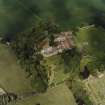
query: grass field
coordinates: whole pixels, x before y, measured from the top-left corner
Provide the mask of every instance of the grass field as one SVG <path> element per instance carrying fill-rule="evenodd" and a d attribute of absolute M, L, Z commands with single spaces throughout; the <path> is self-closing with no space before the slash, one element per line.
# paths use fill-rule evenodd
<path fill-rule="evenodd" d="M 92 77 L 89 78 L 88 81 L 85 82 L 85 84 L 86 88 L 90 95 L 91 100 L 94 102 L 94 105 L 105 105 L 105 74 L 102 78 L 98 78 Z"/>
<path fill-rule="evenodd" d="M 48 90 L 46 93 L 42 94 L 40 94 L 40 95 L 25 99 L 25 100 L 17 102 L 15 105 L 37 105 L 39 103 L 41 105 L 76 105 L 75 101 L 72 94 L 65 84 L 60 84 L 62 85 L 58 85 L 57 87 L 49 89 Z"/>
<path fill-rule="evenodd" d="M 26 79 L 26 72 L 25 74 L 24 70 L 22 70 L 20 66 L 16 61 L 16 59 L 12 51 L 11 50 L 11 49 L 4 45 L 0 44 L 0 88 L 4 88 L 6 91 L 15 93 L 19 94 L 18 93 L 28 92 L 26 91 L 31 91 L 32 89 L 30 85 L 30 80 L 28 79 Z"/>

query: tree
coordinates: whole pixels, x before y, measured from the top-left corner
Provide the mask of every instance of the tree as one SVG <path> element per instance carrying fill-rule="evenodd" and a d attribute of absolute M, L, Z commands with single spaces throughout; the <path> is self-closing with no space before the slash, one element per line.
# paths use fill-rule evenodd
<path fill-rule="evenodd" d="M 105 12 L 99 10 L 95 10 L 94 12 L 93 19 L 92 23 L 96 25 L 97 27 L 101 27 L 100 26 L 104 28 L 105 28 L 105 19 L 104 21 L 105 16 Z"/>
<path fill-rule="evenodd" d="M 43 60 L 43 57 L 40 52 L 40 50 L 41 50 L 39 46 L 40 46 L 40 42 L 44 40 L 43 39 L 52 37 L 53 34 L 57 32 L 56 25 L 55 23 L 52 23 L 40 20 L 41 21 L 39 21 L 34 25 L 36 26 L 34 26 L 28 30 L 17 35 L 11 45 L 18 59 L 22 65 L 28 73 L 29 74 L 28 77 L 32 77 L 32 86 L 36 87 L 36 90 L 40 92 L 46 90 L 48 86 L 48 81 L 47 72 L 45 68 L 43 62 L 42 64 Z M 47 37 L 46 35 L 46 30 L 48 33 Z"/>
<path fill-rule="evenodd" d="M 93 104 L 89 98 L 89 95 L 86 91 L 84 87 L 84 85 L 79 79 L 76 75 L 75 77 L 75 74 L 71 73 L 70 77 L 67 82 L 66 82 L 70 90 L 72 91 L 78 105 L 84 105 L 82 104 L 87 105 L 93 105 Z"/>

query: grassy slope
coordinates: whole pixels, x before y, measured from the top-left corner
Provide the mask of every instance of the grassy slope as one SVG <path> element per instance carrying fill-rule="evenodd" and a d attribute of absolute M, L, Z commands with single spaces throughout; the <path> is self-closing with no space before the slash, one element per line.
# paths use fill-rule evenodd
<path fill-rule="evenodd" d="M 25 100 L 17 102 L 17 104 L 15 105 L 35 105 L 39 103 L 41 104 L 39 105 L 76 105 L 75 101 L 72 94 L 65 84 L 60 84 L 62 85 L 58 85 L 57 87 L 49 89 L 48 90 L 46 93 L 38 95 L 39 96 L 35 96 L 31 98 L 29 98 Z"/>
<path fill-rule="evenodd" d="M 28 0 L 9 0 L 3 1 L 5 0 L 0 0 L 0 32 L 4 33 L 15 33 L 23 30 L 26 26 L 28 27 L 33 24 L 35 19 L 34 18 L 35 13 L 41 17 L 45 17 L 44 18 L 48 17 L 55 18 L 53 19 L 57 21 L 57 23 L 61 24 L 62 27 L 67 29 L 74 26 L 78 27 L 79 25 L 83 24 L 87 24 L 87 22 L 91 21 L 94 13 L 94 9 L 98 10 L 105 11 L 105 5 L 104 0 L 43 0 L 31 0 L 31 2 Z"/>
<path fill-rule="evenodd" d="M 86 86 L 87 90 L 90 94 L 90 96 L 94 102 L 94 104 L 99 105 L 97 104 L 105 105 L 105 75 L 101 78 L 97 78 L 93 77 L 89 78 L 89 79 L 86 83 L 87 85 Z"/>
<path fill-rule="evenodd" d="M 77 33 L 76 40 L 78 48 L 79 47 L 83 47 L 88 49 L 86 50 L 90 53 L 92 53 L 92 51 L 96 49 L 97 51 L 99 49 L 105 51 L 101 48 L 105 45 L 105 39 L 104 41 L 105 35 L 105 30 L 100 27 L 98 28 L 90 26 L 82 28 L 80 28 L 78 33 L 77 31 Z M 96 48 L 93 48 L 94 47 Z"/>
<path fill-rule="evenodd" d="M 18 64 L 17 65 L 16 59 L 13 53 L 12 52 L 7 46 L 0 44 L 0 87 L 4 88 L 6 91 L 11 92 L 18 93 L 25 92 L 31 90 L 30 83 L 31 82 L 27 79 L 26 78 L 26 73 L 24 73 L 24 69 L 23 71 Z"/>
<path fill-rule="evenodd" d="M 90 34 L 88 33 L 93 29 L 94 29 L 94 27 L 92 28 L 80 28 L 78 33 L 77 31 L 77 35 L 75 39 L 76 40 L 76 44 L 78 48 L 83 49 L 85 48 L 87 51 L 90 47 L 89 38 Z M 92 59 L 89 55 L 88 57 L 88 53 L 86 58 L 86 56 L 82 58 L 80 67 L 81 67 L 82 70 L 84 66 L 84 65 L 88 65 L 86 64 L 92 60 Z"/>

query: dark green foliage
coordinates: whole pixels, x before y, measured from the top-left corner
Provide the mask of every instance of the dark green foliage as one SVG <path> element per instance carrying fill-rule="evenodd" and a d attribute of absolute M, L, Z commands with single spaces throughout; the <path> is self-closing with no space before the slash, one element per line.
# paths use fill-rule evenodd
<path fill-rule="evenodd" d="M 90 72 L 87 66 L 84 66 L 83 71 L 80 72 L 80 77 L 83 79 L 87 79 L 89 77 L 90 73 Z"/>
<path fill-rule="evenodd" d="M 54 42 L 55 37 L 54 34 L 56 34 L 60 32 L 61 30 L 58 24 L 57 25 L 53 19 L 48 18 L 48 20 L 47 20 L 43 23 L 43 27 L 47 34 L 46 35 L 46 36 L 49 40 L 49 44 L 52 46 L 54 46 L 55 43 Z"/>
<path fill-rule="evenodd" d="M 65 68 L 65 72 L 71 72 L 69 71 L 74 72 L 79 72 L 80 65 L 81 57 L 81 53 L 76 49 L 78 48 L 74 48 L 70 50 L 67 50 L 63 51 L 62 55 L 61 53 L 61 57 L 63 60 L 64 65 L 66 69 Z"/>
<path fill-rule="evenodd" d="M 89 62 L 88 66 L 91 67 L 89 69 L 93 70 L 91 69 L 95 70 L 94 69 L 96 70 L 97 69 L 101 71 L 103 67 L 104 68 L 105 68 L 104 64 L 105 66 L 105 48 L 104 50 L 105 42 L 105 30 L 103 28 L 99 27 L 99 28 L 93 30 L 88 34 L 90 34 L 90 38 L 89 39 L 91 47 L 89 51 L 89 53 L 92 57 L 93 56 L 94 59 L 90 62 Z"/>
<path fill-rule="evenodd" d="M 56 17 L 57 22 L 61 23 L 61 24 L 65 26 L 68 24 L 64 21 L 66 20 L 70 21 L 71 15 L 69 9 L 68 10 L 66 3 L 67 5 L 67 0 L 63 1 L 65 0 L 52 0 L 52 4 L 54 12 L 54 14 Z"/>
<path fill-rule="evenodd" d="M 90 101 L 89 96 L 85 95 L 84 95 L 81 97 L 76 99 L 77 104 L 80 105 L 92 105 L 94 104 Z"/>
<path fill-rule="evenodd" d="M 1 0 L 0 5 L 0 15 L 0 32 L 2 32 L 4 34 L 12 36 L 11 35 L 11 34 L 14 35 L 18 32 L 22 31 L 25 29 L 30 27 L 33 23 L 37 21 L 36 18 L 40 18 L 39 17 L 43 18 L 47 18 L 50 17 L 55 19 L 57 23 L 61 25 L 63 29 L 69 29 L 73 27 L 77 27 L 82 25 L 80 24 L 88 24 L 93 20 L 95 11 L 101 11 L 105 12 L 105 4 L 104 0 L 43 0 L 31 0 L 31 2 L 28 0 L 5 0 L 7 1 Z"/>
<path fill-rule="evenodd" d="M 55 39 L 54 35 L 51 35 L 49 39 L 51 39 L 49 41 L 49 45 L 52 46 L 54 46 L 55 45 L 54 40 Z"/>
<path fill-rule="evenodd" d="M 45 21 L 41 20 L 37 22 L 36 25 L 31 28 L 31 29 L 19 34 L 15 37 L 15 39 L 11 44 L 12 48 L 14 51 L 18 59 L 23 67 L 25 68 L 26 72 L 28 72 L 28 76 L 26 77 L 31 77 L 32 79 L 32 86 L 34 86 L 36 90 L 40 92 L 41 91 L 43 91 L 47 89 L 48 81 L 47 74 L 47 70 L 46 70 L 44 65 L 43 62 L 43 57 L 40 53 L 40 43 L 43 39 L 48 38 L 50 39 L 48 40 L 53 40 L 49 38 L 55 33 L 59 31 L 58 30 L 57 26 L 54 22 L 50 21 Z M 46 33 L 47 31 L 47 35 Z"/>
<path fill-rule="evenodd" d="M 43 82 L 43 86 L 46 87 L 47 85 L 47 75 L 46 70 L 45 70 L 43 65 L 41 63 L 42 59 L 43 61 L 43 56 L 39 53 L 37 53 L 41 50 L 38 47 L 39 42 L 42 38 L 42 36 L 41 36 L 43 33 L 43 27 L 37 26 L 34 28 L 33 28 L 30 30 L 26 32 L 19 34 L 18 34 L 16 38 L 12 44 L 12 47 L 16 54 L 18 59 L 19 59 L 20 63 L 21 63 L 28 73 L 29 74 L 28 77 L 32 76 L 34 79 L 35 77 L 34 82 L 37 83 L 38 83 L 37 80 L 41 81 L 42 84 Z M 36 90 L 37 90 L 37 89 L 41 91 L 40 89 L 40 85 Z M 39 38 L 38 36 L 39 34 Z"/>
<path fill-rule="evenodd" d="M 70 78 L 67 82 L 67 84 L 70 89 L 71 90 L 72 90 L 74 96 L 78 105 L 83 105 L 81 104 L 89 105 L 93 105 L 93 104 L 89 98 L 89 95 L 84 88 L 84 86 L 82 82 L 78 80 L 80 79 L 76 78 L 76 76 L 74 75 L 70 75 Z"/>
<path fill-rule="evenodd" d="M 105 12 L 103 11 L 95 10 L 94 13 L 95 15 L 93 17 L 93 24 L 97 25 L 95 26 L 97 27 L 101 27 L 105 28 L 105 19 L 104 21 L 105 16 Z"/>
<path fill-rule="evenodd" d="M 87 66 L 90 73 L 95 75 L 96 77 L 98 69 L 100 71 L 104 71 L 105 65 L 104 67 L 105 63 L 105 48 L 104 50 L 105 42 L 105 29 L 101 27 L 91 27 L 87 29 L 82 29 L 78 30 L 81 32 L 76 35 L 76 39 L 78 40 L 77 43 L 78 46 L 80 43 L 80 49 L 82 52 L 82 56 L 83 54 L 82 60 L 85 62 L 83 63 L 87 63 L 83 66 Z"/>
<path fill-rule="evenodd" d="M 18 96 L 12 93 L 6 93 L 8 94 L 4 94 L 0 96 L 0 105 L 6 105 L 11 102 L 16 101 L 18 97 L 16 97 Z"/>

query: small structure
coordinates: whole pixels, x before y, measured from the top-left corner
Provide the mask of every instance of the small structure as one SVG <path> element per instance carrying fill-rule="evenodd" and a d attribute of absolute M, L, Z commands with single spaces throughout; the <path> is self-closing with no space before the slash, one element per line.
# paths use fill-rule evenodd
<path fill-rule="evenodd" d="M 74 46 L 73 38 L 71 30 L 70 32 L 62 32 L 58 34 L 55 35 L 55 41 L 54 39 L 55 46 L 50 46 L 49 44 L 49 40 L 47 39 L 42 42 L 43 43 L 42 46 L 43 46 L 41 52 L 44 57 L 49 57 L 53 55 L 55 55 L 59 53 L 62 53 L 64 51 L 62 50 L 72 49 Z"/>

